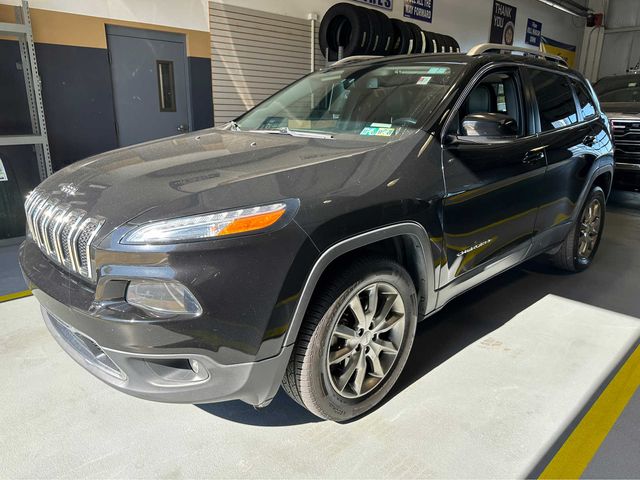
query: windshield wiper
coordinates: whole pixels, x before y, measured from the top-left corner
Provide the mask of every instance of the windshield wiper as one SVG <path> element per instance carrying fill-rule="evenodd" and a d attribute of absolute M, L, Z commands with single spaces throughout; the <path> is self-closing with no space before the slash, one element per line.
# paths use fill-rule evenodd
<path fill-rule="evenodd" d="M 287 127 L 275 129 L 262 129 L 252 130 L 249 132 L 254 133 L 276 134 L 289 135 L 295 137 L 308 138 L 329 139 L 333 139 L 334 137 L 332 134 L 316 132 L 311 132 L 292 130 Z"/>
<path fill-rule="evenodd" d="M 237 122 L 233 121 L 228 122 L 225 127 L 229 127 L 226 129 L 233 131 L 241 131 L 241 129 Z"/>

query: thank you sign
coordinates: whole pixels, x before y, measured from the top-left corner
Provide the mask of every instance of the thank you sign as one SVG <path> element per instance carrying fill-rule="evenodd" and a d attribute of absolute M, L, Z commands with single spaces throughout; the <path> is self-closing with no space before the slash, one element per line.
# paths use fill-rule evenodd
<path fill-rule="evenodd" d="M 500 44 L 513 45 L 515 33 L 515 25 L 517 8 L 497 0 L 494 0 L 493 11 L 491 23 L 490 35 L 489 39 L 491 43 L 496 43 Z"/>

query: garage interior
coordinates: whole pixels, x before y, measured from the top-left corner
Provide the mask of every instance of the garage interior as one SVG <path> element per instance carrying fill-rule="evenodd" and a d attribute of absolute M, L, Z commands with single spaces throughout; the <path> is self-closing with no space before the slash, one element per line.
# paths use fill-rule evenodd
<path fill-rule="evenodd" d="M 124 395 L 87 374 L 57 345 L 42 321 L 39 304 L 27 288 L 18 263 L 18 248 L 25 239 L 24 201 L 29 192 L 52 173 L 88 157 L 149 140 L 224 125 L 310 72 L 321 70 L 339 58 L 325 58 L 320 32 L 323 17 L 336 0 L 250 2 L 246 0 L 159 2 L 148 0 L 31 0 L 27 2 L 0 0 L 0 370 L 4 385 L 0 392 L 1 478 L 277 478 L 640 478 L 640 303 L 637 296 L 640 267 L 640 185 L 615 185 L 607 204 L 606 226 L 597 257 L 589 269 L 576 275 L 561 273 L 534 258 L 464 294 L 419 325 L 408 363 L 389 395 L 370 413 L 346 424 L 324 421 L 305 411 L 281 390 L 269 406 L 258 410 L 240 401 L 195 405 L 158 404 Z M 508 0 L 517 10 L 512 45 L 558 53 L 594 84 L 601 78 L 640 72 L 640 4 L 634 0 Z M 441 51 L 466 51 L 489 40 L 494 0 L 436 0 L 354 1 L 350 2 L 420 26 L 424 42 L 433 34 L 453 39 Z M 156 70 L 165 81 L 159 89 L 160 114 L 150 107 L 146 95 L 158 96 L 157 77 L 143 73 Z M 420 5 L 430 18 L 409 16 L 409 7 Z M 531 32 L 532 21 L 542 32 Z M 436 38 L 432 52 L 442 46 Z"/>

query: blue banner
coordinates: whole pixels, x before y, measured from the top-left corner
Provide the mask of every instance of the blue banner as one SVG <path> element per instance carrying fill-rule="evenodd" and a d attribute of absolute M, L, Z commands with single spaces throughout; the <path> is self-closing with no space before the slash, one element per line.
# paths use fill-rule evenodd
<path fill-rule="evenodd" d="M 433 0 L 404 0 L 404 15 L 405 17 L 423 21 L 431 23 L 433 14 Z"/>
<path fill-rule="evenodd" d="M 388 10 L 392 10 L 393 8 L 393 0 L 354 0 L 358 2 L 366 4 L 371 7 L 376 7 Z"/>
<path fill-rule="evenodd" d="M 525 42 L 529 45 L 539 47 L 541 42 L 542 32 L 542 23 L 531 19 L 528 19 Z"/>

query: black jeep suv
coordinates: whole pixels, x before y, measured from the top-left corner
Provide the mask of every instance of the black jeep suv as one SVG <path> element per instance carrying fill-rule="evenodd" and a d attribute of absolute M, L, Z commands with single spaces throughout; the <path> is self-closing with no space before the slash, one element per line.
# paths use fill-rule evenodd
<path fill-rule="evenodd" d="M 579 74 L 557 63 L 533 57 L 489 53 L 420 55 L 345 61 L 299 80 L 228 125 L 105 153 L 66 167 L 43 182 L 27 199 L 28 238 L 21 247 L 20 260 L 26 279 L 41 305 L 46 324 L 63 349 L 90 372 L 113 387 L 136 396 L 159 401 L 199 403 L 239 399 L 256 406 L 267 406 L 281 385 L 296 401 L 320 417 L 341 421 L 367 412 L 388 393 L 405 365 L 418 323 L 470 288 L 534 256 L 545 253 L 558 267 L 575 272 L 588 267 L 598 249 L 614 167 L 609 125 L 588 82 Z"/>

